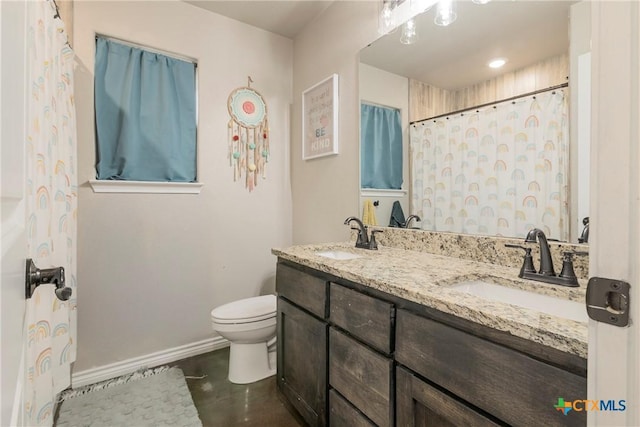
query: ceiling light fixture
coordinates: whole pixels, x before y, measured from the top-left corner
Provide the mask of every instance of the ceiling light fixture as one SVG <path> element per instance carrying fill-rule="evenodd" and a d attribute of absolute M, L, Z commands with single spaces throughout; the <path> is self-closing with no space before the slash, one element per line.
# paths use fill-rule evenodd
<path fill-rule="evenodd" d="M 417 34 L 416 25 L 413 18 L 407 21 L 403 26 L 402 33 L 400 40 L 400 42 L 407 45 L 412 44 L 416 42 L 418 38 Z"/>
<path fill-rule="evenodd" d="M 472 3 L 482 5 L 489 3 L 492 0 L 472 0 Z"/>
<path fill-rule="evenodd" d="M 454 0 L 440 0 L 437 5 L 436 15 L 434 19 L 434 24 L 441 26 L 447 26 L 453 23 L 457 19 L 457 15 Z"/>
<path fill-rule="evenodd" d="M 394 10 L 397 4 L 397 0 L 382 0 L 382 8 L 380 11 L 379 15 L 378 32 L 382 35 L 386 35 L 394 30 L 396 25 L 395 21 Z"/>
<path fill-rule="evenodd" d="M 492 68 L 496 69 L 501 67 L 506 64 L 507 60 L 503 58 L 498 58 L 491 60 L 488 64 L 488 65 L 491 69 Z"/>

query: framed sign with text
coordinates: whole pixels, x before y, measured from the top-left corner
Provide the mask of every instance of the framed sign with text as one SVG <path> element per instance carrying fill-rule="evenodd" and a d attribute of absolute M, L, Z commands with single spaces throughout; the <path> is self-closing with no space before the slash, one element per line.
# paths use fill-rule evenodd
<path fill-rule="evenodd" d="M 338 154 L 338 75 L 334 74 L 306 90 L 302 94 L 302 156 L 304 160 L 330 155 Z"/>

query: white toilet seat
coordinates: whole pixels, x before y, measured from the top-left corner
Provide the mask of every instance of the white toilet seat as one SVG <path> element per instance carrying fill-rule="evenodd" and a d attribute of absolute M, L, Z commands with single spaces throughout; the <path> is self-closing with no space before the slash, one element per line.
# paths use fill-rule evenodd
<path fill-rule="evenodd" d="M 260 330 L 264 328 L 275 327 L 276 323 L 276 318 L 275 313 L 272 317 L 256 321 L 248 322 L 236 322 L 232 323 L 228 322 L 219 322 L 212 318 L 212 328 L 219 333 L 233 333 L 251 331 Z"/>
<path fill-rule="evenodd" d="M 277 303 L 277 299 L 275 295 L 265 295 L 263 296 L 253 297 L 240 300 L 225 304 L 216 308 L 211 311 L 211 319 L 214 324 L 240 324 L 256 322 L 276 317 Z"/>

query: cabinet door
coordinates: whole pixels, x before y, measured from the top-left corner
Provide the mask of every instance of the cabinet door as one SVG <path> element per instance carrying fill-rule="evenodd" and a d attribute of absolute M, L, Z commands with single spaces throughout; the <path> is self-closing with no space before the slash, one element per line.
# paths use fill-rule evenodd
<path fill-rule="evenodd" d="M 482 426 L 495 426 L 499 425 L 468 407 L 461 402 L 445 394 L 416 377 L 408 370 L 398 366 L 396 370 L 396 427 L 433 427 Z"/>
<path fill-rule="evenodd" d="M 328 325 L 322 321 L 299 309 L 282 298 L 278 298 L 277 357 L 277 379 L 278 387 L 288 400 L 298 411 L 310 426 L 325 426 L 327 418 L 327 343 Z"/>

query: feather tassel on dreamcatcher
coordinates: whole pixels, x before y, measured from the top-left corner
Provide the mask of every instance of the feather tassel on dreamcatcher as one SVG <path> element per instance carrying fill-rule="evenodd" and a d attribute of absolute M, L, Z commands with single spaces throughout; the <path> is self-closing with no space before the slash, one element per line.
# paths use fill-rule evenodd
<path fill-rule="evenodd" d="M 234 181 L 240 180 L 244 177 L 246 188 L 251 192 L 258 183 L 258 174 L 266 179 L 266 164 L 269 158 L 269 131 L 267 115 L 267 106 L 262 96 L 256 91 L 250 87 L 252 80 L 248 77 L 248 86 L 235 89 L 228 97 L 228 108 L 231 118 L 228 124 L 228 156 L 230 164 L 234 171 Z"/>

